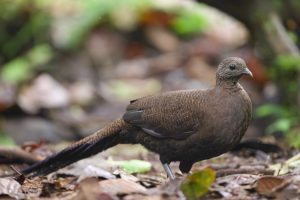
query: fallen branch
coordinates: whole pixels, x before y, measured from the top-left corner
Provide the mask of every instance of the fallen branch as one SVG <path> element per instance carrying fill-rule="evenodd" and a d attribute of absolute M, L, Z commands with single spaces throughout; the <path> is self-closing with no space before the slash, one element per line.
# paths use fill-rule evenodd
<path fill-rule="evenodd" d="M 6 147 L 0 147 L 0 164 L 12 164 L 21 163 L 32 164 L 37 162 L 41 160 L 34 155 L 23 150 L 18 148 Z"/>

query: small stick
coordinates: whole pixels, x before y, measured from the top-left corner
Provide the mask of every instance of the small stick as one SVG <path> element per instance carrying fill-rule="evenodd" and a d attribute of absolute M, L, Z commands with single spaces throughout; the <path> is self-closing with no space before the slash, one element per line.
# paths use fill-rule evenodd
<path fill-rule="evenodd" d="M 274 174 L 274 170 L 268 169 L 223 169 L 225 170 L 221 170 L 217 171 L 217 177 L 221 177 L 229 175 L 238 174 L 251 174 L 256 175 L 261 174 L 268 175 L 272 175 Z"/>
<path fill-rule="evenodd" d="M 23 163 L 32 164 L 37 162 L 41 160 L 32 154 L 27 152 L 23 150 L 18 148 L 4 147 L 0 147 L 0 163 L 4 164 L 4 163 L 8 164 L 17 163 Z"/>
<path fill-rule="evenodd" d="M 15 180 L 21 184 L 23 184 L 26 178 L 24 174 L 17 169 L 12 165 L 10 165 L 10 168 L 15 172 L 14 177 Z"/>
<path fill-rule="evenodd" d="M 17 168 L 12 165 L 10 165 L 10 167 L 14 172 L 20 176 L 24 176 L 23 175 Z"/>

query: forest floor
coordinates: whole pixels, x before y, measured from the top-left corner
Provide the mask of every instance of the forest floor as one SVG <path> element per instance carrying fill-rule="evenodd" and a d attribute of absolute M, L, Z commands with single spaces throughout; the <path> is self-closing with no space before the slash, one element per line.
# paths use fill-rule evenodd
<path fill-rule="evenodd" d="M 158 200 L 175 199 L 228 199 L 298 199 L 300 194 L 299 188 L 300 184 L 300 173 L 297 169 L 299 162 L 299 154 L 292 159 L 286 160 L 292 155 L 285 153 L 277 146 L 258 142 L 255 149 L 242 148 L 215 158 L 194 164 L 191 175 L 182 175 L 178 169 L 178 162 L 171 165 L 176 175 L 176 180 L 169 180 L 164 172 L 157 155 L 149 152 L 139 145 L 119 145 L 95 156 L 78 162 L 47 176 L 40 176 L 33 178 L 25 178 L 24 176 L 0 178 L 0 190 L 1 198 L 7 199 L 9 197 L 19 199 L 104 199 L 110 200 L 121 199 L 128 200 L 153 199 Z M 30 154 L 39 159 L 53 150 L 53 147 L 42 145 L 33 150 Z M 8 174 L 18 170 L 26 165 L 4 165 L 0 166 L 0 174 Z M 244 143 L 241 147 L 247 146 Z"/>

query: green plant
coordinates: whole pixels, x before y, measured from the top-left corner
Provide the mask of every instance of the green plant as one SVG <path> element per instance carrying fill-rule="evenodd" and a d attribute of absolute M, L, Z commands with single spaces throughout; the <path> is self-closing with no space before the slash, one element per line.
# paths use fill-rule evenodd
<path fill-rule="evenodd" d="M 268 73 L 270 77 L 276 85 L 280 95 L 280 104 L 276 105 L 272 104 L 267 104 L 262 106 L 257 109 L 256 114 L 259 117 L 270 117 L 274 121 L 266 128 L 266 133 L 271 134 L 277 132 L 281 132 L 285 137 L 291 146 L 295 147 L 300 148 L 300 137 L 296 134 L 299 134 L 299 125 L 300 127 L 299 118 L 299 111 L 296 104 L 297 100 L 297 94 L 299 95 L 298 83 L 297 82 L 298 76 L 300 69 L 300 56 L 288 54 L 284 54 L 276 56 L 273 63 L 273 67 L 268 68 Z M 294 38 L 294 42 L 297 42 L 298 38 Z"/>
<path fill-rule="evenodd" d="M 31 48 L 25 55 L 21 56 L 18 57 L 5 64 L 1 70 L 0 78 L 5 81 L 15 84 L 17 84 L 23 81 L 25 81 L 32 77 L 36 68 L 41 65 L 45 64 L 52 58 L 53 54 L 52 50 L 50 46 L 46 44 L 41 44 Z"/>
<path fill-rule="evenodd" d="M 292 109 L 288 107 L 281 106 L 273 104 L 266 104 L 264 105 L 259 107 L 256 111 L 256 116 L 259 117 L 271 117 L 275 120 L 266 128 L 266 133 L 268 134 L 272 134 L 277 132 L 281 132 L 286 138 L 290 145 L 297 148 L 300 148 L 300 137 L 298 136 L 300 132 L 299 129 L 296 128 L 298 124 L 297 118 L 297 114 L 294 109 Z"/>
<path fill-rule="evenodd" d="M 1 145 L 6 146 L 14 146 L 16 145 L 13 139 L 7 135 L 1 132 L 0 133 L 0 147 Z"/>
<path fill-rule="evenodd" d="M 193 13 L 189 10 L 185 9 L 181 9 L 177 14 L 172 24 L 172 27 L 175 32 L 180 35 L 184 36 L 188 36 L 196 34 L 204 30 L 207 26 L 207 21 L 205 17 L 199 13 L 199 11 L 195 9 Z"/>
<path fill-rule="evenodd" d="M 67 30 L 69 33 L 64 45 L 67 49 L 76 49 L 84 40 L 90 31 L 95 27 L 106 22 L 111 26 L 122 31 L 131 31 L 135 29 L 139 22 L 141 15 L 145 12 L 152 9 L 161 11 L 172 14 L 175 17 L 170 28 L 179 35 L 183 36 L 187 36 L 199 33 L 206 27 L 206 20 L 203 14 L 200 13 L 201 5 L 195 5 L 192 7 L 179 6 L 182 4 L 169 5 L 168 7 L 162 7 L 159 3 L 155 3 L 155 1 L 145 0 L 131 0 L 121 1 L 113 0 L 109 1 L 103 0 L 88 0 L 79 2 L 80 8 L 74 16 L 72 17 L 75 22 Z"/>

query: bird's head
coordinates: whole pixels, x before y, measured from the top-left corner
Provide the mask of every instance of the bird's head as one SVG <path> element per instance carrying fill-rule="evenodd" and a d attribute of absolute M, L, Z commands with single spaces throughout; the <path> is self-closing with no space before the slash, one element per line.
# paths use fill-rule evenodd
<path fill-rule="evenodd" d="M 219 64 L 216 74 L 217 83 L 228 82 L 234 83 L 234 84 L 238 81 L 241 76 L 246 75 L 253 77 L 253 76 L 251 72 L 248 68 L 244 60 L 240 58 L 236 57 L 230 57 L 225 59 Z"/>

